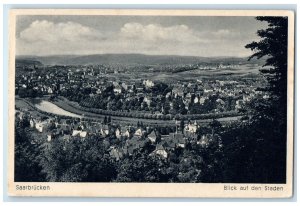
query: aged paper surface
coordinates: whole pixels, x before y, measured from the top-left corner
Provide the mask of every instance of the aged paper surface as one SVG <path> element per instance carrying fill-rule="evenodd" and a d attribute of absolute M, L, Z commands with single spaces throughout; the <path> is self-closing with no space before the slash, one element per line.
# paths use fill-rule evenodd
<path fill-rule="evenodd" d="M 278 10 L 203 10 L 86 10 L 74 9 L 70 10 L 60 9 L 15 9 L 10 11 L 9 28 L 9 118 L 8 190 L 10 196 L 47 196 L 112 197 L 207 197 L 272 198 L 287 198 L 293 195 L 293 165 L 294 93 L 294 13 L 290 11 Z M 57 25 L 59 29 L 49 31 L 57 31 L 57 36 L 63 38 L 66 31 L 63 26 L 74 23 L 71 33 L 81 32 L 85 35 L 90 35 L 91 40 L 96 42 L 98 37 L 92 35 L 98 31 L 84 28 L 80 31 L 76 30 L 79 23 L 68 21 L 63 23 L 58 21 L 43 20 L 43 16 L 48 18 L 58 16 L 71 16 L 75 17 L 86 16 L 92 16 L 101 19 L 101 16 L 110 16 L 123 17 L 132 16 L 131 22 L 135 22 L 135 17 L 144 17 L 143 22 L 129 25 L 122 27 L 123 31 L 128 32 L 122 35 L 133 35 L 129 38 L 140 38 L 130 31 L 136 32 L 143 31 L 144 33 L 137 34 L 146 36 L 145 41 L 153 41 L 153 37 L 150 33 L 151 29 L 158 29 L 154 38 L 154 44 L 159 39 L 166 39 L 164 32 L 176 31 L 181 32 L 187 32 L 180 38 L 189 38 L 193 41 L 198 41 L 202 44 L 206 44 L 192 35 L 189 30 L 191 26 L 188 27 L 175 21 L 164 29 L 163 25 L 153 24 L 146 18 L 150 16 L 158 18 L 167 17 L 237 17 L 254 17 L 259 16 L 288 17 L 288 26 L 287 95 L 287 127 L 286 179 L 285 183 L 278 184 L 274 182 L 265 183 L 249 182 L 237 183 L 223 182 L 204 183 L 192 181 L 174 182 L 152 182 L 148 180 L 144 182 L 129 181 L 125 182 L 118 182 L 118 180 L 97 182 L 90 182 L 80 181 L 76 182 L 57 180 L 21 182 L 15 181 L 15 142 L 16 96 L 15 92 L 16 84 L 16 56 L 20 55 L 27 56 L 49 56 L 57 54 L 54 47 L 48 47 L 42 43 L 37 45 L 46 49 L 40 49 L 40 53 L 34 53 L 35 41 L 43 41 L 47 38 L 56 38 L 56 36 L 47 35 L 33 40 L 35 34 L 32 29 L 39 24 L 45 29 Z M 29 17 L 33 20 L 26 30 L 25 26 L 16 23 L 19 16 Z M 122 48 L 122 39 L 112 41 L 120 41 L 120 51 L 112 49 L 100 53 L 124 53 L 124 50 L 132 48 L 130 46 Z M 153 55 L 170 55 L 162 49 L 158 54 L 151 52 L 145 54 Z M 58 54 L 72 55 L 69 50 L 62 48 L 57 49 L 65 52 Z M 220 29 L 218 33 L 210 33 L 215 35 L 227 33 L 226 29 Z M 231 56 L 235 54 L 229 52 L 223 55 L 217 53 L 215 56 Z M 78 55 L 84 55 L 91 54 L 90 50 L 86 51 Z M 85 137 L 84 129 L 81 129 L 80 137 Z M 171 44 L 165 46 L 172 50 L 176 49 Z M 169 54 L 181 56 L 181 53 L 173 52 Z M 151 87 L 152 82 L 146 82 L 145 85 Z M 173 41 L 179 41 L 174 33 Z M 187 56 L 197 56 L 196 52 L 189 55 Z M 164 153 L 157 153 L 160 156 L 164 157 Z M 198 56 L 205 56 L 200 52 Z M 160 151 L 156 144 L 156 151 Z M 113 146 L 110 151 L 115 151 Z M 36 22 L 34 16 L 38 16 Z M 187 52 L 183 48 L 181 52 Z M 114 93 L 120 93 L 116 89 Z M 24 89 L 29 86 L 25 84 Z M 114 115 L 111 122 L 115 120 Z M 117 47 L 116 44 L 110 47 Z M 137 44 L 134 48 L 139 48 Z M 51 48 L 53 52 L 48 52 Z M 210 56 L 214 56 L 213 51 Z M 122 161 L 121 157 L 118 164 Z M 17 27 L 21 25 L 22 29 Z M 135 53 L 131 51 L 127 53 Z"/>

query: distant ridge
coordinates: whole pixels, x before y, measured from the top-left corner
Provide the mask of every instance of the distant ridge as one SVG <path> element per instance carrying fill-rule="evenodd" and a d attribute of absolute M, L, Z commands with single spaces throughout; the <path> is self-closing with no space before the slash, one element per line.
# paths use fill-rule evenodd
<path fill-rule="evenodd" d="M 25 59 L 19 58 L 21 59 L 16 59 L 16 64 L 31 65 L 39 65 L 39 66 L 43 64 L 40 62 L 40 61 L 32 59 Z"/>
<path fill-rule="evenodd" d="M 15 61 L 34 61 L 39 62 L 45 65 L 91 65 L 110 64 L 115 65 L 119 64 L 124 65 L 173 65 L 186 64 L 209 63 L 229 63 L 234 64 L 243 63 L 247 63 L 247 57 L 207 57 L 187 56 L 165 55 L 155 55 L 133 54 L 97 54 L 93 55 L 64 55 L 42 56 L 17 56 Z M 264 59 L 261 60 L 252 60 L 252 63 L 264 64 Z"/>

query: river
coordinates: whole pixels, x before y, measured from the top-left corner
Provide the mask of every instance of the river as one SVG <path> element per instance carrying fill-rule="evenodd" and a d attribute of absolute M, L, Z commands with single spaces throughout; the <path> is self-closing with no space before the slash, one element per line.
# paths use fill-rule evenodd
<path fill-rule="evenodd" d="M 36 107 L 41 110 L 45 112 L 54 113 L 52 114 L 68 116 L 78 118 L 82 117 L 81 116 L 67 111 L 63 109 L 48 101 L 42 100 L 40 100 L 42 101 L 36 104 L 35 103 L 35 108 Z"/>

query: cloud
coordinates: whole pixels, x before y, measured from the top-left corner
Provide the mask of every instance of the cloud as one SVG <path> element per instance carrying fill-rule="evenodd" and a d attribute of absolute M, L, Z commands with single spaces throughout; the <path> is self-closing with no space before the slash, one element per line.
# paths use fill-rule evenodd
<path fill-rule="evenodd" d="M 69 22 L 55 23 L 45 20 L 40 21 L 35 21 L 30 24 L 29 27 L 20 32 L 19 36 L 17 39 L 17 54 L 41 55 L 56 54 L 71 54 L 75 53 L 79 54 L 82 53 L 89 52 L 90 48 L 95 49 L 94 42 L 97 46 L 97 44 L 105 39 L 105 37 L 102 32 L 93 28 L 87 27 L 75 22 Z"/>
<path fill-rule="evenodd" d="M 239 33 L 228 30 L 205 31 L 201 31 L 191 28 L 184 24 L 167 26 L 163 26 L 159 24 L 150 24 L 144 25 L 137 22 L 129 22 L 124 24 L 115 32 L 93 28 L 74 22 L 64 22 L 56 23 L 45 20 L 38 20 L 32 22 L 29 26 L 19 33 L 17 37 L 17 55 L 44 55 L 67 54 L 90 54 L 113 53 L 138 53 L 163 55 L 167 54 L 174 55 L 216 56 L 227 55 L 234 55 L 237 51 L 242 50 L 241 45 L 241 41 L 237 41 Z"/>
<path fill-rule="evenodd" d="M 31 25 L 20 33 L 20 38 L 26 41 L 30 42 L 43 41 L 48 42 L 69 41 L 74 42 L 82 39 L 83 38 L 87 38 L 96 39 L 101 37 L 101 33 L 94 29 L 87 27 L 83 26 L 80 24 L 72 22 L 60 23 L 55 24 L 55 23 L 44 20 L 42 21 L 35 21 L 31 23 Z"/>
<path fill-rule="evenodd" d="M 185 25 L 176 25 L 168 27 L 164 27 L 158 24 L 154 24 L 142 25 L 143 24 L 132 22 L 134 23 L 126 23 L 120 30 L 120 36 L 126 38 L 139 40 L 150 41 L 158 41 L 162 40 L 164 41 L 187 42 L 202 42 L 201 38 L 199 38 L 195 32 L 187 26 Z"/>

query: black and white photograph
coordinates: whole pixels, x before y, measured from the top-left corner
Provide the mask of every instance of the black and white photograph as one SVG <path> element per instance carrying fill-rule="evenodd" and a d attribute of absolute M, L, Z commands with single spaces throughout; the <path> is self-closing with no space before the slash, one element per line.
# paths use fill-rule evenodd
<path fill-rule="evenodd" d="M 140 11 L 132 14 L 104 13 L 80 15 L 74 12 L 63 14 L 40 13 L 15 15 L 13 39 L 14 55 L 10 57 L 13 65 L 13 84 L 10 91 L 13 99 L 13 105 L 10 111 L 13 118 L 12 145 L 13 164 L 12 181 L 16 183 L 159 183 L 173 184 L 196 183 L 223 183 L 222 190 L 235 190 L 229 184 L 268 184 L 256 190 L 272 192 L 279 196 L 286 184 L 291 182 L 293 139 L 293 95 L 293 55 L 293 40 L 289 41 L 293 13 L 274 14 L 259 12 L 255 15 L 227 14 L 201 15 L 180 14 L 160 11 L 162 15 Z M 15 190 L 27 190 L 24 186 L 17 186 Z"/>

